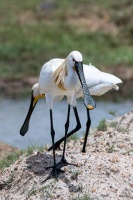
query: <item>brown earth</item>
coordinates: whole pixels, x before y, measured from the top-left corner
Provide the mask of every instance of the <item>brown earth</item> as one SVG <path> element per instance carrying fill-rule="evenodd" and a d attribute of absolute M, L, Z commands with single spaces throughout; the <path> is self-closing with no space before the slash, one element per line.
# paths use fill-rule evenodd
<path fill-rule="evenodd" d="M 11 146 L 2 142 L 0 142 L 0 160 L 7 156 L 13 152 L 19 151 L 19 149 Z"/>
<path fill-rule="evenodd" d="M 9 96 L 7 97 L 21 97 L 19 96 L 24 97 L 22 96 L 27 94 L 26 93 L 25 91 L 28 91 L 29 95 L 31 90 L 31 89 L 33 85 L 34 84 L 38 82 L 38 77 L 27 77 L 25 78 L 20 80 L 6 79 L 0 79 L 0 90 L 1 96 L 5 97 Z"/>
<path fill-rule="evenodd" d="M 29 96 L 30 94 L 31 89 L 33 85 L 34 84 L 38 82 L 38 77 L 27 77 L 20 80 L 6 79 L 0 79 L 0 89 L 1 97 L 18 97 Z M 124 66 L 120 65 L 122 66 L 111 67 L 107 69 L 107 68 L 102 69 L 103 71 L 114 74 L 115 75 L 122 79 L 123 83 L 123 84 L 120 85 L 120 91 L 118 92 L 120 96 L 123 96 L 130 99 L 130 91 L 132 94 L 132 89 L 131 85 L 133 85 L 133 69 L 129 67 Z M 106 98 L 108 94 L 111 94 L 108 92 L 106 96 Z M 102 99 L 104 97 L 103 95 Z M 110 95 L 109 96 L 110 98 Z"/>

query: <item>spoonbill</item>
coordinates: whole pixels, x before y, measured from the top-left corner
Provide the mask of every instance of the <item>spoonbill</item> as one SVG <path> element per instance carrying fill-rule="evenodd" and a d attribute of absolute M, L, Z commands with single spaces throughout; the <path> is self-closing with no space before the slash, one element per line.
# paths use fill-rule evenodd
<path fill-rule="evenodd" d="M 81 84 L 83 90 L 84 102 L 86 108 L 91 110 L 95 108 L 95 106 L 96 106 L 94 101 L 90 95 L 85 79 L 83 71 L 82 55 L 80 52 L 76 51 L 72 51 L 68 56 L 66 59 L 62 59 L 58 58 L 53 59 L 44 64 L 41 70 L 39 78 L 39 91 L 42 98 L 44 94 L 45 95 L 47 107 L 49 108 L 50 116 L 51 134 L 53 150 L 53 155 L 54 165 L 51 167 L 53 168 L 52 173 L 56 178 L 58 174 L 58 173 L 63 170 L 59 169 L 63 166 L 68 164 L 65 158 L 65 151 L 67 134 L 69 126 L 70 106 L 72 105 L 75 98 L 75 92 L 79 89 Z M 67 119 L 65 125 L 65 134 L 64 141 L 63 154 L 60 163 L 56 164 L 55 153 L 55 143 L 54 138 L 55 134 L 53 122 L 53 103 L 54 101 L 58 101 L 62 99 L 64 95 L 67 97 L 68 109 L 67 115 Z M 32 93 L 32 95 L 31 102 L 28 114 L 27 115 L 23 125 L 20 131 L 20 134 L 24 136 L 26 132 L 28 129 L 29 119 L 36 104 L 38 99 L 38 96 L 34 98 Z"/>
<path fill-rule="evenodd" d="M 116 85 L 123 82 L 122 81 L 122 80 L 115 76 L 111 74 L 103 72 L 98 69 L 90 63 L 89 65 L 84 64 L 83 67 L 83 69 L 87 85 L 91 95 L 100 96 L 104 94 L 111 89 L 113 89 L 117 90 L 120 88 Z M 24 124 L 22 128 L 22 135 L 26 133 L 28 131 L 29 123 L 30 118 L 32 113 L 39 98 L 43 98 L 45 96 L 40 94 L 39 85 L 37 82 L 36 84 L 34 84 L 32 88 L 32 92 L 31 105 Z M 81 85 L 75 95 L 75 97 L 73 103 L 73 108 L 76 119 L 77 124 L 75 128 L 71 132 L 67 134 L 67 137 L 71 136 L 73 134 L 81 128 L 81 124 L 79 118 L 76 103 L 76 99 L 80 97 L 84 98 L 83 97 L 83 92 L 81 87 Z M 83 146 L 82 152 L 85 152 L 85 150 L 88 134 L 89 132 L 87 127 Z M 64 137 L 63 137 L 55 143 L 55 148 L 57 149 L 64 140 Z M 87 113 L 88 121 L 90 121 L 90 125 L 91 125 L 91 121 L 89 116 L 89 112 L 87 108 Z M 47 150 L 50 150 L 54 147 L 52 146 Z M 55 101 L 61 100 L 59 99 L 55 99 Z"/>
<path fill-rule="evenodd" d="M 86 81 L 89 91 L 91 95 L 100 96 L 104 94 L 111 89 L 119 90 L 119 86 L 118 88 L 117 84 L 122 83 L 122 80 L 119 78 L 111 74 L 103 72 L 98 69 L 90 63 L 89 65 L 84 64 L 83 67 L 83 69 Z M 72 104 L 76 120 L 77 124 L 75 129 L 73 129 L 69 134 L 68 132 L 67 137 L 71 136 L 73 134 L 78 131 L 81 127 L 81 123 L 80 122 L 76 104 L 76 99 L 82 97 L 83 99 L 83 92 L 81 86 L 80 87 L 76 92 L 74 97 L 73 104 Z M 88 109 L 87 110 L 87 119 L 85 136 L 83 146 L 82 152 L 85 152 L 86 145 L 90 127 L 91 123 L 90 113 Z M 55 143 L 55 149 L 60 148 L 61 141 L 62 143 L 64 139 L 64 137 L 63 136 L 62 138 Z M 52 146 L 47 150 L 50 150 L 54 147 Z M 37 87 L 36 88 L 38 91 Z"/>

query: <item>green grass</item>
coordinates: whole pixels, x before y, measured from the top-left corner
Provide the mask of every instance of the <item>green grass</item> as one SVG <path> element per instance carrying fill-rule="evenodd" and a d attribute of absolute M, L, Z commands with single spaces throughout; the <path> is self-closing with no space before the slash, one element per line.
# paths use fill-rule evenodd
<path fill-rule="evenodd" d="M 78 176 L 79 176 L 81 172 L 78 170 L 76 171 L 72 171 L 71 174 L 71 178 L 72 180 L 76 180 L 77 181 L 78 180 Z"/>
<path fill-rule="evenodd" d="M 111 111 L 107 112 L 113 116 L 116 116 L 116 111 L 109 110 Z"/>
<path fill-rule="evenodd" d="M 102 119 L 99 123 L 98 127 L 97 125 L 97 130 L 100 131 L 107 131 L 107 127 L 106 120 L 104 119 Z"/>
<path fill-rule="evenodd" d="M 14 174 L 15 173 L 11 172 L 5 182 L 4 180 L 3 182 L 0 186 L 0 190 L 1 190 L 5 187 L 8 187 L 6 188 L 10 189 L 11 185 L 14 180 Z"/>
<path fill-rule="evenodd" d="M 118 124 L 118 122 L 113 122 L 113 120 L 110 124 L 110 127 L 112 127 L 116 128 Z"/>
<path fill-rule="evenodd" d="M 17 160 L 19 159 L 19 157 L 23 154 L 22 150 L 21 152 L 16 152 L 12 153 L 4 158 L 0 160 L 0 169 L 5 169 L 3 168 L 8 167 L 12 164 Z"/>
<path fill-rule="evenodd" d="M 31 146 L 29 147 L 25 150 L 17 151 L 10 154 L 4 158 L 0 160 L 0 169 L 5 169 L 3 168 L 8 167 L 20 158 L 21 155 L 26 154 L 27 156 L 33 154 L 34 151 L 37 151 L 42 152 L 45 148 L 43 147 Z"/>
<path fill-rule="evenodd" d="M 96 1 L 88 0 L 78 1 L 76 0 L 72 1 L 68 0 L 60 1 L 62 0 L 56 1 L 51 9 L 45 9 L 46 3 L 49 1 L 34 0 L 30 2 L 25 0 L 21 1 L 13 0 L 14 1 L 1 0 L 0 5 L 0 77 L 5 78 L 17 78 L 21 79 L 25 76 L 38 76 L 42 65 L 48 60 L 54 57 L 66 57 L 70 51 L 77 49 L 77 50 L 81 51 L 84 57 L 84 62 L 87 63 L 91 62 L 99 68 L 105 67 L 116 67 L 121 64 L 127 66 L 133 66 L 133 58 L 132 54 L 133 50 L 132 41 L 132 15 L 131 9 L 133 5 L 130 0 L 119 0 L 116 2 L 102 0 Z M 83 18 L 88 21 L 90 14 L 94 13 L 102 19 L 105 13 L 109 16 L 111 22 L 117 25 L 120 30 L 118 35 L 113 35 L 109 32 L 105 32 L 102 28 L 95 31 L 90 31 L 89 27 L 85 26 L 84 24 L 80 23 L 80 19 Z M 79 23 L 74 23 L 72 20 L 79 21 Z M 120 6 L 120 9 L 115 9 Z"/>
<path fill-rule="evenodd" d="M 109 146 L 107 149 L 106 147 L 106 152 L 109 153 L 113 153 L 114 151 L 114 145 Z"/>
<path fill-rule="evenodd" d="M 94 198 L 90 197 L 90 195 L 86 193 L 83 195 L 83 196 L 76 199 L 72 199 L 75 200 L 98 200 L 98 198 Z"/>
<path fill-rule="evenodd" d="M 77 134 L 75 134 L 71 135 L 71 136 L 67 138 L 67 142 L 71 142 L 69 141 L 73 140 L 75 144 L 79 138 Z"/>

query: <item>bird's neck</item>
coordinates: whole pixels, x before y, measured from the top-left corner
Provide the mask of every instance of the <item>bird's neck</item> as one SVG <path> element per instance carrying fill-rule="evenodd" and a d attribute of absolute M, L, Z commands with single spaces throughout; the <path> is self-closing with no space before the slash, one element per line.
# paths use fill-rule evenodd
<path fill-rule="evenodd" d="M 64 84 L 65 88 L 71 90 L 75 90 L 76 89 L 79 82 L 79 80 L 76 72 L 73 67 L 69 67 L 70 65 L 68 60 L 67 67 L 67 74 L 65 78 Z"/>

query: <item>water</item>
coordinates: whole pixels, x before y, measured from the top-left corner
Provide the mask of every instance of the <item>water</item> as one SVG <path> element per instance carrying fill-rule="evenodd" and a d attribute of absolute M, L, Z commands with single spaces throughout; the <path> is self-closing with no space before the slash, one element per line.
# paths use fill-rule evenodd
<path fill-rule="evenodd" d="M 23 123 L 27 113 L 28 109 L 29 109 L 30 99 L 15 100 L 8 99 L 4 100 L 0 100 L 0 140 L 13 146 L 23 149 L 29 146 L 34 145 L 40 145 L 51 144 L 50 126 L 49 111 L 47 107 L 44 99 L 40 99 L 32 115 L 30 123 L 29 130 L 24 137 L 19 134 L 20 129 Z M 90 112 L 92 123 L 92 127 L 96 127 L 99 123 L 102 118 L 108 119 L 112 119 L 115 117 L 108 112 L 110 111 L 115 111 L 117 116 L 122 115 L 129 111 L 133 109 L 133 103 L 128 101 L 128 102 L 117 103 L 109 102 L 97 102 L 96 108 Z M 66 120 L 67 112 L 67 106 L 65 98 L 63 101 L 54 104 L 53 116 L 54 118 L 54 124 L 56 136 L 55 140 L 59 139 L 60 137 L 64 136 L 64 125 Z M 79 116 L 81 121 L 82 127 L 79 132 L 80 133 L 85 131 L 87 117 L 86 119 L 86 110 L 84 106 L 82 101 L 78 101 L 77 107 L 79 112 Z M 72 130 L 76 124 L 73 112 L 73 109 L 71 109 L 70 125 L 69 130 Z"/>

